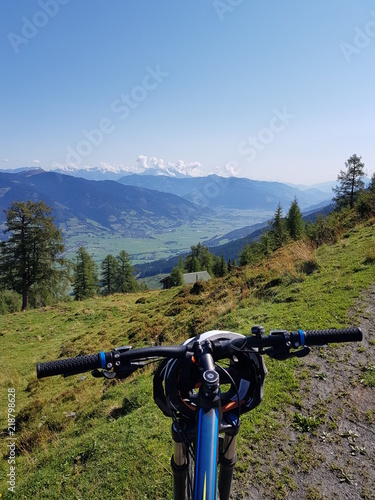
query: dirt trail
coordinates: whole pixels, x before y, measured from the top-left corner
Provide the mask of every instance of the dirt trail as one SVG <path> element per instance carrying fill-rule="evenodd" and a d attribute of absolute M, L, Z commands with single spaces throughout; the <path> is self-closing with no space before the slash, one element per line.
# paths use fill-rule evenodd
<path fill-rule="evenodd" d="M 349 344 L 313 350 L 305 360 L 305 368 L 312 374 L 303 381 L 301 399 L 303 407 L 290 409 L 290 414 L 285 416 L 285 422 L 290 422 L 295 413 L 310 420 L 301 421 L 301 426 L 310 422 L 312 428 L 308 430 L 290 425 L 286 425 L 277 450 L 264 459 L 269 470 L 276 472 L 275 482 L 288 470 L 289 486 L 284 488 L 255 487 L 252 479 L 247 491 L 237 492 L 233 498 L 259 499 L 284 498 L 293 500 L 360 499 L 375 500 L 375 286 L 365 293 L 352 315 L 352 323 L 361 326 L 364 338 L 361 343 Z"/>

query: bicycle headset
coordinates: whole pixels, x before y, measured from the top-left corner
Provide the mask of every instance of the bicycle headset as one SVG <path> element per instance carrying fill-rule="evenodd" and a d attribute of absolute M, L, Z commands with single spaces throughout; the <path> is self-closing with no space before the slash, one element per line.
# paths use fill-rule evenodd
<path fill-rule="evenodd" d="M 245 413 L 256 407 L 262 401 L 264 381 L 267 371 L 262 357 L 255 348 L 244 351 L 236 350 L 225 358 L 229 360 L 229 365 L 224 368 L 217 364 L 216 369 L 219 375 L 220 385 L 224 384 L 220 393 L 222 414 L 239 408 L 239 413 Z M 194 418 L 197 406 L 198 393 L 197 389 L 201 382 L 199 367 L 195 361 L 192 352 L 188 351 L 187 356 L 182 359 L 165 359 L 159 366 L 154 376 L 154 401 L 166 416 L 172 417 L 175 412 L 187 418 Z M 196 342 L 202 342 L 208 339 L 213 342 L 233 339 L 245 336 L 232 332 L 213 330 L 186 340 L 183 345 Z"/>

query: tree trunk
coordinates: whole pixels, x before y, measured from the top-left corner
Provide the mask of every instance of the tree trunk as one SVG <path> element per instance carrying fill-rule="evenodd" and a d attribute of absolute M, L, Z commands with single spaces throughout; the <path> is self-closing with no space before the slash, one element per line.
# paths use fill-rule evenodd
<path fill-rule="evenodd" d="M 26 311 L 28 308 L 28 290 L 24 290 L 22 296 L 22 311 Z"/>

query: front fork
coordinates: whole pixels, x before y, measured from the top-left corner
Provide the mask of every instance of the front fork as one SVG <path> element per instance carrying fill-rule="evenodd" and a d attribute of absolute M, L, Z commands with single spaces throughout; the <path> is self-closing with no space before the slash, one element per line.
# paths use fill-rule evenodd
<path fill-rule="evenodd" d="M 189 497 L 187 492 L 193 490 L 194 478 L 189 476 L 189 462 L 188 449 L 182 436 L 182 431 L 185 435 L 185 440 L 190 434 L 185 422 L 183 421 L 176 425 L 175 422 L 172 426 L 173 453 L 171 461 L 171 465 L 173 473 L 174 495 L 174 500 L 184 500 Z M 240 426 L 228 428 L 225 423 L 226 430 L 223 437 L 220 437 L 220 445 L 218 490 L 220 500 L 229 500 L 233 475 L 234 466 L 237 460 L 236 447 L 237 434 Z M 190 469 L 193 470 L 192 464 L 190 464 Z"/>
<path fill-rule="evenodd" d="M 202 384 L 199 390 L 197 413 L 199 422 L 197 430 L 196 422 L 184 421 L 172 425 L 172 437 L 174 444 L 174 451 L 171 462 L 174 478 L 174 500 L 184 500 L 189 497 L 188 491 L 192 486 L 193 481 L 192 472 L 189 479 L 189 468 L 192 464 L 188 456 L 188 447 L 187 443 L 196 442 L 195 451 L 206 441 L 197 435 L 207 430 L 207 436 L 213 432 L 213 426 L 216 418 L 216 436 L 211 437 L 217 441 L 220 433 L 224 432 L 224 437 L 222 449 L 222 453 L 218 453 L 220 468 L 218 484 L 215 477 L 209 478 L 208 483 L 213 489 L 213 497 L 216 497 L 216 486 L 220 496 L 220 500 L 229 500 L 234 467 L 237 458 L 235 450 L 236 438 L 239 428 L 239 423 L 234 415 L 229 415 L 226 419 L 222 419 L 219 380 L 219 376 L 216 370 L 212 355 L 212 347 L 210 342 L 207 340 L 201 344 L 197 341 L 194 346 L 194 356 L 198 363 L 202 376 Z M 202 490 L 203 482 L 201 463 L 203 453 L 200 453 L 200 459 L 196 458 L 196 466 L 200 473 L 194 482 L 197 489 Z M 216 450 L 212 449 L 207 455 L 208 463 L 208 476 L 217 470 L 215 462 L 216 458 L 210 454 Z M 207 415 L 207 419 L 200 420 L 201 415 Z"/>
<path fill-rule="evenodd" d="M 195 433 L 195 426 L 194 422 L 187 421 L 184 419 L 180 419 L 172 424 L 173 454 L 171 460 L 171 466 L 173 474 L 173 482 L 174 500 L 184 500 L 193 498 L 194 480 L 193 456 L 189 456 L 189 448 L 191 454 L 191 442 L 193 442 Z"/>
<path fill-rule="evenodd" d="M 237 460 L 236 445 L 237 435 L 225 434 L 223 440 L 223 450 L 225 453 L 221 455 L 220 460 L 219 478 L 218 483 L 219 496 L 220 500 L 228 500 L 230 496 L 233 474 L 234 467 Z"/>

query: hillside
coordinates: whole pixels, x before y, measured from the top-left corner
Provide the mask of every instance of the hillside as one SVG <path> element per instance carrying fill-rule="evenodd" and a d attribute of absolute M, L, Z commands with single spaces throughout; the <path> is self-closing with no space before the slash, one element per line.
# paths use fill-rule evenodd
<path fill-rule="evenodd" d="M 248 244 L 255 240 L 259 239 L 263 232 L 267 231 L 268 221 L 234 230 L 226 234 L 209 239 L 203 243 L 209 249 L 211 253 L 219 257 L 223 256 L 227 262 L 229 259 L 237 261 L 240 253 L 244 248 Z M 173 268 L 178 264 L 180 258 L 186 258 L 188 252 L 165 259 L 159 259 L 152 262 L 137 265 L 136 267 L 139 278 L 143 278 L 161 274 L 169 274 Z M 303 217 L 304 221 L 314 222 L 318 214 L 326 216 L 334 209 L 332 204 L 314 211 L 308 211 Z"/>
<path fill-rule="evenodd" d="M 375 334 L 374 327 L 375 239 L 374 225 L 368 224 L 350 231 L 336 244 L 316 250 L 301 242 L 282 248 L 268 261 L 255 268 L 240 268 L 232 275 L 206 283 L 199 295 L 191 294 L 189 287 L 130 295 L 118 295 L 3 316 L 0 328 L 2 365 L 7 367 L 0 376 L 2 400 L 6 401 L 8 388 L 14 388 L 16 395 L 17 449 L 17 498 L 90 498 L 98 494 L 116 499 L 172 499 L 169 467 L 170 453 L 170 421 L 161 414 L 152 401 L 152 367 L 121 383 L 93 379 L 90 375 L 36 380 L 35 362 L 112 349 L 114 346 L 131 344 L 135 347 L 157 343 L 177 343 L 192 335 L 214 328 L 229 329 L 247 334 L 253 324 L 263 324 L 267 331 L 273 328 L 304 329 L 339 327 L 362 323 L 365 336 L 363 344 L 317 348 L 308 357 L 281 362 L 267 359 L 268 375 L 266 379 L 264 400 L 260 406 L 242 419 L 234 484 L 234 498 L 294 499 L 373 498 L 375 478 L 373 428 L 375 420 L 374 393 L 374 374 Z M 0 491 L 6 499 L 15 497 L 6 493 L 6 482 L 2 479 Z M 6 478 L 8 463 L 4 459 L 1 464 L 1 478 Z M 2 405 L 1 421 L 6 423 L 6 406 Z M 8 431 L 3 424 L 2 436 L 6 437 Z M 3 454 L 6 459 L 8 451 L 4 445 Z"/>

